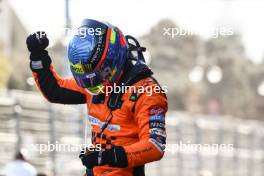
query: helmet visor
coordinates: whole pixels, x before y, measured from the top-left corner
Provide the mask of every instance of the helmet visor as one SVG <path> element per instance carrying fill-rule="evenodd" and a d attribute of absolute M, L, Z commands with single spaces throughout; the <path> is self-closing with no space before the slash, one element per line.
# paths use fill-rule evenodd
<path fill-rule="evenodd" d="M 88 88 L 96 86 L 103 83 L 103 80 L 101 76 L 98 72 L 89 72 L 91 73 L 86 73 L 81 75 L 75 74 L 73 74 L 74 77 L 79 86 L 83 87 L 84 88 Z"/>
<path fill-rule="evenodd" d="M 88 92 L 95 95 L 98 94 L 103 91 L 104 86 L 103 83 L 104 81 L 101 76 L 98 72 L 92 72 L 82 75 L 78 75 L 74 74 L 74 77 L 78 85 L 88 90 Z"/>

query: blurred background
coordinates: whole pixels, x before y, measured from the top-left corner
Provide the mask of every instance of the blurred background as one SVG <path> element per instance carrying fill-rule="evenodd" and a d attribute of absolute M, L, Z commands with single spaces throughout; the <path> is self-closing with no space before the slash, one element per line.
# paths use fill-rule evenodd
<path fill-rule="evenodd" d="M 79 144 L 83 142 L 86 109 L 82 106 L 67 106 L 50 104 L 42 97 L 35 84 L 31 74 L 25 40 L 28 34 L 38 30 L 46 31 L 50 39 L 49 51 L 56 69 L 60 75 L 68 76 L 68 64 L 66 56 L 66 46 L 70 36 L 66 34 L 67 29 L 75 29 L 81 22 L 83 18 L 91 18 L 109 22 L 119 27 L 125 34 L 129 34 L 138 38 L 142 45 L 147 47 L 148 51 L 145 55 L 149 64 L 160 83 L 168 87 L 169 110 L 167 118 L 167 126 L 168 144 L 177 144 L 181 142 L 196 144 L 232 144 L 233 151 L 220 151 L 216 153 L 191 151 L 181 151 L 167 152 L 163 160 L 148 165 L 146 169 L 147 175 L 158 176 L 260 176 L 264 175 L 264 66 L 264 48 L 262 44 L 264 39 L 264 24 L 260 18 L 264 15 L 264 1 L 252 0 L 196 0 L 128 1 L 115 0 L 111 1 L 67 0 L 0 0 L 0 131 L 0 173 L 3 173 L 7 163 L 13 160 L 16 151 L 23 151 L 25 158 L 41 173 L 52 176 L 59 175 L 67 176 L 72 175 L 81 175 L 84 170 L 78 158 L 78 152 L 46 152 L 42 154 L 32 149 L 32 144 L 39 144 L 58 141 L 65 144 Z"/>

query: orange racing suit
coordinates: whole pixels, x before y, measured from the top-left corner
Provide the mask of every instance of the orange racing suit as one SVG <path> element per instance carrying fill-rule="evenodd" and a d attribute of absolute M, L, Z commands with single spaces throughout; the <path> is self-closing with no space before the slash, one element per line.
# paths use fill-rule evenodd
<path fill-rule="evenodd" d="M 142 87 L 152 88 L 151 95 L 144 92 L 143 93 L 127 92 L 122 95 L 122 103 L 121 107 L 111 112 L 107 104 L 108 100 L 110 96 L 105 96 L 104 100 L 96 101 L 98 102 L 93 101 L 93 96 L 88 93 L 83 88 L 79 87 L 73 78 L 66 79 L 60 78 L 50 63 L 45 66 L 40 66 L 34 69 L 33 66 L 40 63 L 31 63 L 31 67 L 37 85 L 46 99 L 53 103 L 70 104 L 82 104 L 87 103 L 87 107 L 89 110 L 88 119 L 91 124 L 93 137 L 97 134 L 102 124 L 106 121 L 110 114 L 113 116 L 112 120 L 104 131 L 102 135 L 97 138 L 93 142 L 99 143 L 103 145 L 111 144 L 123 147 L 127 155 L 128 167 L 124 168 L 110 167 L 106 165 L 104 166 L 97 166 L 93 168 L 93 174 L 96 176 L 121 176 L 144 175 L 144 164 L 161 159 L 164 154 L 164 148 L 166 139 L 165 124 L 165 114 L 167 110 L 167 100 L 164 92 L 155 92 L 153 88 L 157 86 L 157 84 L 151 77 L 147 77 L 138 81 L 132 85 L 137 88 Z"/>

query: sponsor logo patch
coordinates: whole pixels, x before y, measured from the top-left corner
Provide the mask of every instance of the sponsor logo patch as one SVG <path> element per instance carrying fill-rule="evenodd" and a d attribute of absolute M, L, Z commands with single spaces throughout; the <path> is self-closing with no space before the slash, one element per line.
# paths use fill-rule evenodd
<path fill-rule="evenodd" d="M 32 61 L 31 64 L 32 68 L 35 69 L 42 69 L 43 67 L 42 61 Z"/>
<path fill-rule="evenodd" d="M 158 106 L 155 107 L 154 106 L 151 110 L 150 108 L 150 115 L 164 114 L 165 112 L 164 108 L 162 108 Z"/>
<path fill-rule="evenodd" d="M 165 129 L 165 123 L 161 122 L 155 122 L 157 121 L 154 122 L 150 122 L 150 128 L 158 128 Z"/>
<path fill-rule="evenodd" d="M 100 128 L 107 122 L 103 122 L 96 118 L 90 115 L 88 115 L 88 119 L 91 125 L 95 125 L 100 127 Z M 107 128 L 106 129 L 110 131 L 120 131 L 121 128 L 120 125 L 114 124 L 108 124 Z"/>
<path fill-rule="evenodd" d="M 164 137 L 166 138 L 167 136 L 165 130 L 163 130 L 159 128 L 154 128 L 150 129 L 150 134 L 153 134 Z"/>
<path fill-rule="evenodd" d="M 159 142 L 159 143 L 164 144 L 166 143 L 166 135 L 167 137 L 165 130 L 163 130 L 158 128 L 154 128 L 150 130 L 150 138 L 152 138 Z"/>
<path fill-rule="evenodd" d="M 166 138 L 165 137 L 154 134 L 151 134 L 150 138 L 151 138 L 162 144 L 165 144 L 166 142 Z"/>
<path fill-rule="evenodd" d="M 165 115 L 163 114 L 158 114 L 150 116 L 150 122 L 161 122 L 165 123 Z"/>
<path fill-rule="evenodd" d="M 166 147 L 165 146 L 165 145 L 160 143 L 154 139 L 150 138 L 149 141 L 153 144 L 154 144 L 155 147 L 162 153 L 163 153 Z"/>
<path fill-rule="evenodd" d="M 150 137 L 149 141 L 152 143 L 158 148 L 160 152 L 163 152 L 165 149 L 166 140 L 165 121 L 165 109 L 162 108 L 158 106 L 156 106 L 149 110 L 150 115 L 149 119 L 149 123 L 150 131 L 149 129 Z"/>
<path fill-rule="evenodd" d="M 165 128 L 165 112 L 163 108 L 156 106 L 157 107 L 153 107 L 150 111 L 150 115 L 149 122 L 150 128 L 163 128 L 161 129 Z"/>

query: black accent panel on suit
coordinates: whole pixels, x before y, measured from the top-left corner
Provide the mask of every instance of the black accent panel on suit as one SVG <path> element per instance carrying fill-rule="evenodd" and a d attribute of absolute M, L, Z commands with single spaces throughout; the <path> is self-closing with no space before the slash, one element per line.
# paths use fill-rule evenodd
<path fill-rule="evenodd" d="M 77 91 L 72 90 L 64 88 L 59 86 L 56 79 L 50 69 L 46 68 L 42 69 L 37 72 L 35 72 L 37 75 L 38 82 L 41 90 L 45 95 L 48 100 L 53 103 L 68 104 L 82 104 L 86 103 L 86 95 L 83 94 Z"/>

